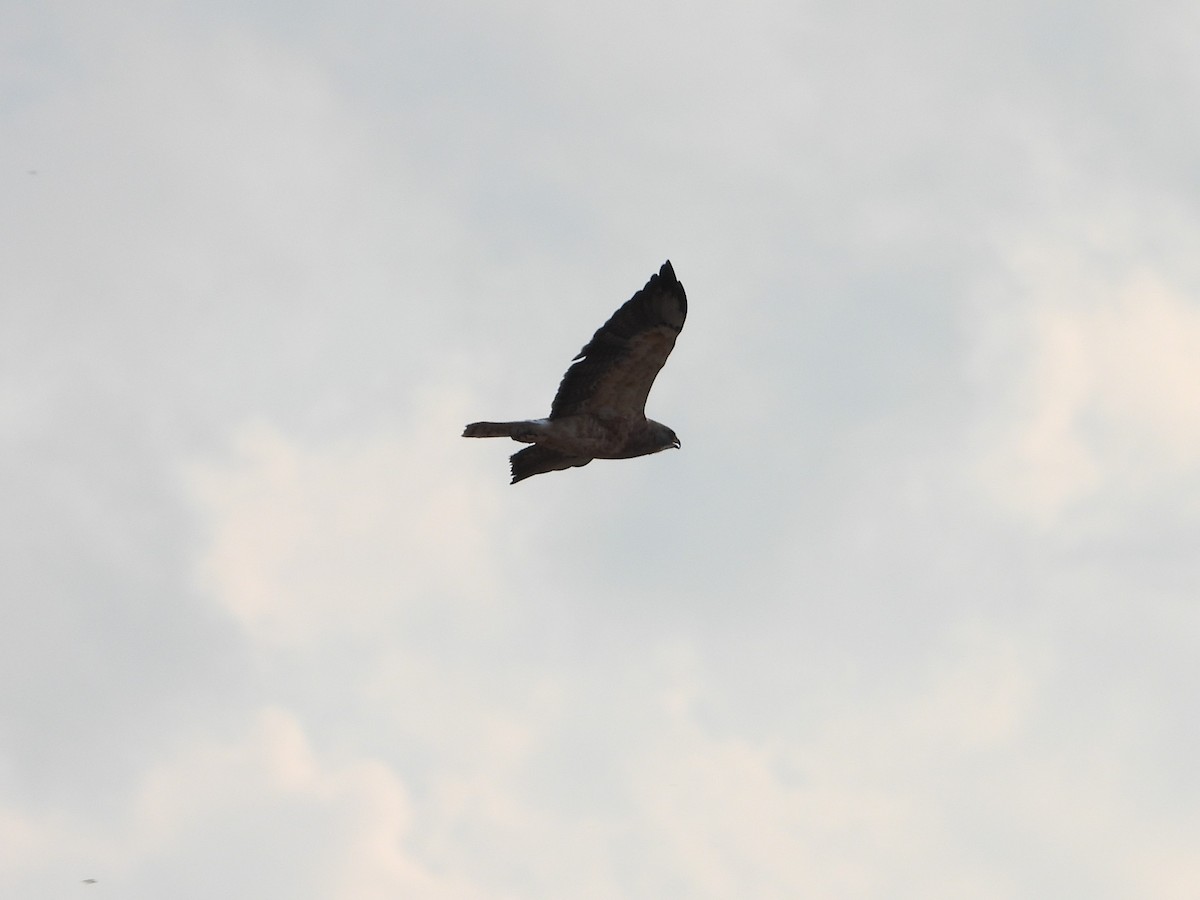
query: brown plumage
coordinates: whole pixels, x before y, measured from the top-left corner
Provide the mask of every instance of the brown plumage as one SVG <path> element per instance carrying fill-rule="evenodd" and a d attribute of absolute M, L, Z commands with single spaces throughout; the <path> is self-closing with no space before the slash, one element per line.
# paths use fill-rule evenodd
<path fill-rule="evenodd" d="M 585 465 L 595 458 L 630 458 L 681 445 L 672 429 L 645 417 L 645 403 L 655 379 L 670 353 L 686 319 L 687 303 L 684 289 L 668 260 L 643 288 L 613 314 L 582 349 L 560 383 L 548 419 L 501 422 L 477 422 L 466 426 L 463 437 L 506 437 L 533 445 L 511 456 L 512 484 L 539 473 Z"/>

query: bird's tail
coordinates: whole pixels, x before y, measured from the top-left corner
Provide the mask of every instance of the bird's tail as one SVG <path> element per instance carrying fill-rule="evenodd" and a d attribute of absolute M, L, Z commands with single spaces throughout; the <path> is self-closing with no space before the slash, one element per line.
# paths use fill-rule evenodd
<path fill-rule="evenodd" d="M 510 437 L 521 442 L 532 442 L 537 434 L 542 430 L 541 423 L 534 421 L 515 421 L 511 422 L 477 422 L 467 425 L 463 433 L 463 437 L 480 438 L 503 437 Z"/>

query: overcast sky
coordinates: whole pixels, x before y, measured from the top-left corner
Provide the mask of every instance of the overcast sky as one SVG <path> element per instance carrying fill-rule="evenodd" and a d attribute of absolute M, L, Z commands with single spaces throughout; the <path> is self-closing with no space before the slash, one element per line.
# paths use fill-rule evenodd
<path fill-rule="evenodd" d="M 1200 878 L 1200 7 L 1193 2 L 926 2 L 552 3 L 0 1 L 0 893 L 11 898 L 418 900 L 689 898 L 1195 898 Z M 683 449 L 508 483 L 509 442 L 461 440 L 466 421 L 544 416 L 566 365 L 595 329 L 669 257 L 689 294 L 690 317 L 647 409 L 678 432 Z"/>

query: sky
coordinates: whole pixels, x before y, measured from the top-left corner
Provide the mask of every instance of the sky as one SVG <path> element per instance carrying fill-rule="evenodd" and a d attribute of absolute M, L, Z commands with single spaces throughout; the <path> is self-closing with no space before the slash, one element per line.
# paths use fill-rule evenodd
<path fill-rule="evenodd" d="M 22 900 L 649 898 L 1190 898 L 1200 884 L 1200 226 L 1200 9 L 1193 2 L 781 2 L 443 3 L 0 0 L 0 885 Z M 570 357 L 669 258 L 689 295 L 689 318 L 647 408 L 681 436 L 682 449 L 507 483 L 510 442 L 461 440 L 467 421 L 544 416 Z"/>

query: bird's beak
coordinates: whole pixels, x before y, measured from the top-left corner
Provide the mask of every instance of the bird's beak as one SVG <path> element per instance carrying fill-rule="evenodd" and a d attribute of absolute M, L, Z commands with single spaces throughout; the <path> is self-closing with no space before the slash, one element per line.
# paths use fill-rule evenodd
<path fill-rule="evenodd" d="M 681 448 L 681 443 L 680 441 L 677 437 L 673 442 L 672 447 L 677 449 Z"/>

